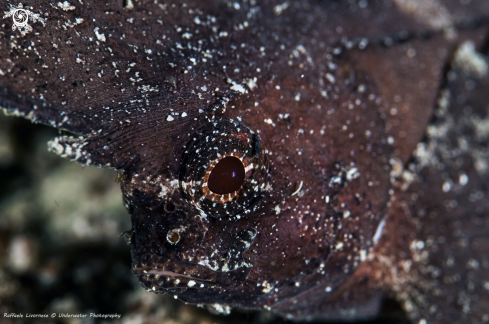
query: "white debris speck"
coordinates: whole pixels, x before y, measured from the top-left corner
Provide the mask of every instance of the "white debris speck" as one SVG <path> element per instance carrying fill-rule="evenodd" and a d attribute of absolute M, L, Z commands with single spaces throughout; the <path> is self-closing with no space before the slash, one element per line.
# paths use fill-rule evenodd
<path fill-rule="evenodd" d="M 463 186 L 464 186 L 468 183 L 469 179 L 469 177 L 464 173 L 463 173 L 459 175 L 459 184 Z"/>
<path fill-rule="evenodd" d="M 10 243 L 8 247 L 8 257 L 7 262 L 14 271 L 23 272 L 28 270 L 34 265 L 36 257 L 35 249 L 32 241 L 26 237 L 22 236 L 16 236 Z"/>
<path fill-rule="evenodd" d="M 76 9 L 76 7 L 71 5 L 71 4 L 67 2 L 69 1 L 64 1 L 63 3 L 59 2 L 57 3 L 59 4 L 57 4 L 59 8 L 65 11 L 74 10 Z"/>
<path fill-rule="evenodd" d="M 352 168 L 346 172 L 346 178 L 349 182 L 350 181 L 359 177 L 360 175 L 360 171 L 359 173 L 358 168 Z"/>
<path fill-rule="evenodd" d="M 231 310 L 231 307 L 226 305 L 214 304 L 210 305 L 209 306 L 216 312 L 214 313 L 226 315 L 230 314 Z"/>
<path fill-rule="evenodd" d="M 447 30 L 453 27 L 453 17 L 447 7 L 437 0 L 433 1 L 417 0 L 394 0 L 393 2 L 398 8 L 401 11 L 417 20 L 419 24 L 424 25 L 430 28 Z"/>
<path fill-rule="evenodd" d="M 362 262 L 366 260 L 366 256 L 367 256 L 366 250 L 360 250 L 359 254 L 360 258 L 360 259 Z"/>
<path fill-rule="evenodd" d="M 225 31 L 221 31 L 219 34 L 219 37 L 227 37 L 228 35 L 229 34 Z"/>
<path fill-rule="evenodd" d="M 283 11 L 287 9 L 289 7 L 289 3 L 288 2 L 284 2 L 284 3 L 274 6 L 273 10 L 275 15 L 281 15 Z"/>
<path fill-rule="evenodd" d="M 190 280 L 187 285 L 188 287 L 192 287 L 197 283 L 195 281 L 191 280 Z"/>
<path fill-rule="evenodd" d="M 382 234 L 383 229 L 385 225 L 385 218 L 383 218 L 379 224 L 376 230 L 372 240 L 374 245 L 375 244 L 376 244 L 380 238 Z"/>
<path fill-rule="evenodd" d="M 293 194 L 292 192 L 292 196 L 293 196 L 299 193 L 302 188 L 303 184 L 303 180 L 302 182 L 301 180 L 298 188 Z"/>
<path fill-rule="evenodd" d="M 104 34 L 102 33 L 97 32 L 99 31 L 99 27 L 95 27 L 94 30 L 96 36 L 99 41 L 105 42 L 106 40 L 106 38 Z"/>
<path fill-rule="evenodd" d="M 273 127 L 277 126 L 273 123 L 273 120 L 269 118 L 267 119 L 265 119 L 264 122 L 268 124 L 273 126 Z"/>
<path fill-rule="evenodd" d="M 257 87 L 256 80 L 257 82 L 257 78 L 255 77 L 256 78 L 246 80 L 245 82 L 248 87 L 249 87 L 251 91 L 252 90 Z"/>
<path fill-rule="evenodd" d="M 489 68 L 482 54 L 478 53 L 475 48 L 475 44 L 471 41 L 467 41 L 460 46 L 456 53 L 454 61 L 455 65 L 462 69 L 463 72 L 469 75 L 473 75 L 479 77 L 483 77 L 488 72 Z"/>
<path fill-rule="evenodd" d="M 185 113 L 184 111 L 181 115 L 181 117 L 186 117 L 187 115 L 186 111 Z"/>
<path fill-rule="evenodd" d="M 483 289 L 489 290 L 489 281 L 486 281 L 483 286 L 485 288 Z"/>
<path fill-rule="evenodd" d="M 411 244 L 410 245 L 410 249 L 414 251 L 416 250 L 420 250 L 424 249 L 425 245 L 426 244 L 422 241 L 418 240 L 413 240 Z"/>
<path fill-rule="evenodd" d="M 265 280 L 262 284 L 262 285 L 264 288 L 262 290 L 263 293 L 269 293 L 274 287 L 274 286 L 266 281 Z"/>
<path fill-rule="evenodd" d="M 243 95 L 246 91 L 246 89 L 243 85 L 239 84 L 238 84 L 234 81 L 230 79 L 227 79 L 227 82 L 233 85 L 230 88 L 231 90 L 242 93 Z"/>
<path fill-rule="evenodd" d="M 132 0 L 127 0 L 124 9 L 131 10 L 134 8 L 134 4 L 133 4 Z"/>
<path fill-rule="evenodd" d="M 328 81 L 333 84 L 335 83 L 335 78 L 331 73 L 327 73 L 325 76 Z"/>
<path fill-rule="evenodd" d="M 280 214 L 281 210 L 279 205 L 276 205 L 274 209 L 275 209 L 276 215 Z"/>
<path fill-rule="evenodd" d="M 166 120 L 169 121 L 173 121 L 174 119 L 175 118 L 170 115 L 169 114 Z"/>
<path fill-rule="evenodd" d="M 449 181 L 445 181 L 442 186 L 442 190 L 445 192 L 449 192 L 451 189 L 451 185 Z"/>

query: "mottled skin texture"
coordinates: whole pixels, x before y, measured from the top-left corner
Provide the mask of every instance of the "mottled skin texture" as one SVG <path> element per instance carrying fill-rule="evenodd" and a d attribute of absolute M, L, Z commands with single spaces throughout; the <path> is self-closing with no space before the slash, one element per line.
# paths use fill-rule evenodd
<path fill-rule="evenodd" d="M 456 1 L 400 1 L 380 1 L 207 2 L 163 3 L 137 1 L 125 8 L 122 1 L 102 4 L 85 1 L 65 6 L 46 1 L 27 3 L 46 20 L 44 28 L 39 22 L 33 24 L 34 31 L 23 36 L 10 30 L 11 20 L 5 20 L 0 39 L 0 104 L 6 112 L 74 133 L 80 137 L 60 137 L 49 143 L 51 151 L 77 162 L 120 170 L 121 189 L 134 226 L 125 235 L 133 245 L 133 271 L 147 290 L 175 295 L 186 302 L 258 309 L 268 307 L 289 318 L 365 318 L 377 315 L 382 297 L 389 294 L 399 299 L 413 319 L 425 319 L 433 323 L 489 321 L 487 310 L 488 297 L 487 222 L 487 125 L 487 60 L 473 49 L 468 51 L 469 63 L 457 59 L 456 50 L 469 39 L 481 50 L 486 42 L 489 2 L 476 0 L 463 5 Z M 202 194 L 202 171 L 219 156 L 236 152 L 254 162 L 247 183 L 227 205 L 211 201 Z M 8 3 L 1 3 L 1 11 L 8 10 Z M 460 279 L 448 279 L 458 272 Z"/>

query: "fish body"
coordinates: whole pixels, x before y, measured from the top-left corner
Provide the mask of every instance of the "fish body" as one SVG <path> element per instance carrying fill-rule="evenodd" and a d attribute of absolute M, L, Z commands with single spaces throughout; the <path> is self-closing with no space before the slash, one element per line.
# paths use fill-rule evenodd
<path fill-rule="evenodd" d="M 61 136 L 49 142 L 50 151 L 83 164 L 118 169 L 124 203 L 132 219 L 132 228 L 124 234 L 132 248 L 132 270 L 146 290 L 173 295 L 184 301 L 219 308 L 269 309 L 292 319 L 354 319 L 374 317 L 380 310 L 382 298 L 389 295 L 399 299 L 412 319 L 441 323 L 453 321 L 489 322 L 487 274 L 487 177 L 487 58 L 479 52 L 487 40 L 489 4 L 482 1 L 463 4 L 453 1 L 397 1 L 389 2 L 343 1 L 237 2 L 117 2 L 100 5 L 36 2 L 32 10 L 49 13 L 37 17 L 34 25 L 40 32 L 25 32 L 11 39 L 4 34 L 0 51 L 0 103 L 6 112 L 70 132 L 77 136 Z"/>

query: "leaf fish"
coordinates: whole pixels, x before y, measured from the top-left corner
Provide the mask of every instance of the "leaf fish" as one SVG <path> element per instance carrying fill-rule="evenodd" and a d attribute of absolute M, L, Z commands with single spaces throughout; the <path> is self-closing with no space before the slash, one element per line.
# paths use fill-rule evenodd
<path fill-rule="evenodd" d="M 36 18 L 30 21 L 31 29 L 9 31 L 15 23 L 8 15 L 0 40 L 0 104 L 7 115 L 19 116 L 72 133 L 49 141 L 49 149 L 60 156 L 90 166 L 118 169 L 124 203 L 132 219 L 132 228 L 123 234 L 132 246 L 132 270 L 146 290 L 171 295 L 187 303 L 204 304 L 224 312 L 233 307 L 272 310 L 288 319 L 364 319 L 376 316 L 385 295 L 398 299 L 412 320 L 420 323 L 489 322 L 489 232 L 488 175 L 489 171 L 488 70 L 487 47 L 489 3 L 484 1 L 254 1 L 188 1 L 60 2 L 38 1 L 25 5 Z M 17 9 L 2 2 L 0 9 L 7 13 Z"/>

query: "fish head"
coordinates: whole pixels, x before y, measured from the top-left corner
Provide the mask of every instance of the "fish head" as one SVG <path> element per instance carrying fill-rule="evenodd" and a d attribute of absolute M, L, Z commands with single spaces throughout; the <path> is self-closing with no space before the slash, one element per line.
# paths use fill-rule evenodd
<path fill-rule="evenodd" d="M 132 218 L 133 271 L 146 289 L 160 293 L 171 294 L 187 302 L 221 304 L 246 307 L 274 306 L 315 287 L 322 286 L 331 294 L 346 281 L 367 255 L 389 199 L 390 145 L 387 140 L 380 102 L 375 95 L 376 89 L 368 79 L 345 62 L 331 58 L 330 65 L 339 67 L 329 72 L 336 83 L 323 84 L 323 76 L 305 79 L 291 71 L 273 70 L 261 78 L 263 82 L 252 88 L 245 85 L 242 93 L 237 91 L 209 106 L 187 106 L 185 111 L 200 117 L 174 129 L 169 137 L 175 139 L 166 142 L 135 162 L 123 172 L 121 185 L 126 206 Z M 219 86 L 211 83 L 210 88 Z"/>

